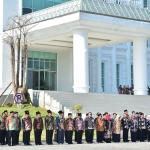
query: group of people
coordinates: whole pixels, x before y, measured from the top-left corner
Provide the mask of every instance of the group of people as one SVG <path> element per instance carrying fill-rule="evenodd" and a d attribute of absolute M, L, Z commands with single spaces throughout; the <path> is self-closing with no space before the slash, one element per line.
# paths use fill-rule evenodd
<path fill-rule="evenodd" d="M 100 143 L 106 142 L 107 143 L 116 142 L 116 143 L 120 142 L 120 134 L 123 129 L 123 142 L 129 142 L 128 136 L 129 130 L 131 133 L 131 141 L 134 142 L 138 141 L 143 142 L 147 140 L 150 142 L 150 115 L 145 116 L 142 112 L 132 112 L 131 116 L 129 117 L 127 109 L 126 111 L 125 109 L 122 118 L 119 114 L 113 113 L 112 119 L 108 111 L 103 114 L 98 112 L 96 118 L 94 119 L 91 112 L 87 113 L 85 118 L 83 119 L 81 113 L 77 113 L 75 118 L 73 118 L 71 113 L 68 113 L 68 117 L 65 119 L 63 110 L 58 112 L 59 115 L 54 120 L 51 110 L 47 110 L 47 114 L 43 121 L 40 111 L 36 112 L 36 116 L 33 121 L 33 124 L 28 109 L 25 114 L 21 119 L 18 115 L 18 112 L 11 111 L 9 117 L 7 110 L 2 113 L 0 120 L 0 144 L 3 145 L 7 144 L 10 146 L 14 146 L 19 144 L 19 135 L 22 128 L 23 132 L 23 141 L 24 145 L 30 145 L 30 134 L 33 127 L 34 132 L 35 142 L 36 145 L 42 145 L 41 138 L 42 132 L 45 126 L 46 132 L 46 142 L 49 146 L 53 144 L 53 134 L 54 136 L 54 141 L 60 144 L 64 144 L 64 140 L 69 144 L 73 144 L 73 132 L 75 132 L 75 141 L 78 144 L 82 144 L 82 138 L 85 131 L 85 139 L 88 144 L 93 143 L 94 131 L 95 129 L 96 131 L 97 142 Z"/>
<path fill-rule="evenodd" d="M 125 85 L 124 84 L 123 88 L 121 84 L 118 88 L 118 93 L 121 94 L 134 95 L 134 90 L 133 92 L 134 87 L 133 83 L 131 87 L 130 88 L 128 84 L 127 86 Z"/>

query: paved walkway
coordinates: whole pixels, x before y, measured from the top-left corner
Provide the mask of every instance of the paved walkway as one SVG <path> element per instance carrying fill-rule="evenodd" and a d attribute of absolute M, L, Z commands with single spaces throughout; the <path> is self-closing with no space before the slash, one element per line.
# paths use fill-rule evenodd
<path fill-rule="evenodd" d="M 33 144 L 35 143 L 31 143 L 34 145 L 30 146 L 25 146 L 21 145 L 12 147 L 6 146 L 0 146 L 0 150 L 4 149 L 5 150 L 50 150 L 48 149 L 55 150 L 150 150 L 150 143 L 146 142 L 142 143 L 138 142 L 134 143 L 130 142 L 128 143 L 105 143 L 97 144 L 99 143 L 91 144 L 82 144 L 80 145 L 76 144 L 70 145 L 66 144 L 62 145 L 57 145 L 57 143 L 54 143 L 54 145 L 45 145 L 37 146 Z M 43 144 L 45 144 L 44 141 Z"/>

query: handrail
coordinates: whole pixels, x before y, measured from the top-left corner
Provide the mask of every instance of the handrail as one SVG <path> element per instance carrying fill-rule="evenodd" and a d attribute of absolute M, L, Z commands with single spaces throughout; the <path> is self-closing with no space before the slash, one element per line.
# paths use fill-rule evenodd
<path fill-rule="evenodd" d="M 10 83 L 4 90 L 0 96 L 0 99 L 6 91 L 10 86 L 12 83 L 11 81 Z"/>
<path fill-rule="evenodd" d="M 6 101 L 10 95 L 12 91 L 12 89 L 5 99 L 2 105 L 3 107 Z"/>

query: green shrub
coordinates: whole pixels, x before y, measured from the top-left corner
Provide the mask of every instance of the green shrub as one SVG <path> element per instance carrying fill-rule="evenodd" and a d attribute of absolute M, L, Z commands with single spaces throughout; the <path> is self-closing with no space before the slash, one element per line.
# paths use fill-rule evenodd
<path fill-rule="evenodd" d="M 80 113 L 83 108 L 84 107 L 80 104 L 77 104 L 73 106 L 72 109 L 74 111 L 76 112 L 74 113 Z"/>

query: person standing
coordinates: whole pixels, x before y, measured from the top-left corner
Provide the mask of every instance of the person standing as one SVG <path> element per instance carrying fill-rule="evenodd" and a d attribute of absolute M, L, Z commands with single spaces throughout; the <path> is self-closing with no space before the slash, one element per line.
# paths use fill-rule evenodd
<path fill-rule="evenodd" d="M 96 115 L 98 116 L 98 117 L 95 124 L 96 129 L 97 133 L 97 142 L 99 143 L 103 143 L 102 140 L 103 142 L 104 136 L 104 131 L 105 125 L 103 120 L 102 119 L 102 115 L 100 113 Z"/>
<path fill-rule="evenodd" d="M 110 115 L 108 114 L 106 114 L 105 119 L 105 129 L 104 138 L 106 143 L 111 143 L 112 129 L 112 124 L 110 120 Z"/>
<path fill-rule="evenodd" d="M 85 127 L 87 130 L 87 143 L 90 143 L 88 144 L 93 143 L 94 129 L 95 127 L 94 122 L 94 118 L 92 117 L 92 113 L 90 112 L 89 111 L 88 116 L 85 120 Z"/>
<path fill-rule="evenodd" d="M 6 138 L 5 144 L 8 144 L 8 140 L 9 132 L 7 130 L 5 133 L 5 140 Z M 7 119 L 8 115 L 8 111 L 6 110 L 4 111 L 5 115 L 5 119 Z"/>
<path fill-rule="evenodd" d="M 78 115 L 75 121 L 75 127 L 77 139 L 77 144 L 82 144 L 82 136 L 84 129 L 84 122 L 82 118 L 81 117 L 81 113 L 78 113 Z"/>
<path fill-rule="evenodd" d="M 70 113 L 68 113 L 68 118 L 66 120 L 66 140 L 68 144 L 74 144 L 72 143 L 72 139 L 74 128 L 74 120 L 72 118 L 72 114 Z"/>
<path fill-rule="evenodd" d="M 3 111 L 1 118 L 0 119 L 0 143 L 1 145 L 5 145 L 5 141 L 6 129 L 6 115 Z"/>
<path fill-rule="evenodd" d="M 64 144 L 64 136 L 66 125 L 65 127 L 66 122 L 65 124 L 64 112 L 62 111 L 57 112 L 59 113 L 59 116 L 56 117 L 56 124 L 57 132 L 58 140 L 58 144 Z"/>
<path fill-rule="evenodd" d="M 120 120 L 121 116 L 119 115 L 117 115 L 114 121 L 113 126 L 112 133 L 113 131 L 113 136 L 114 140 L 113 138 L 114 142 L 118 143 L 119 141 L 120 143 L 120 139 L 121 127 L 121 121 Z"/>
<path fill-rule="evenodd" d="M 123 130 L 123 142 L 129 142 L 128 137 L 128 133 L 129 127 L 128 123 L 129 125 L 129 120 L 126 113 L 124 113 L 122 120 L 121 118 L 121 123 Z"/>
<path fill-rule="evenodd" d="M 146 125 L 148 137 L 147 135 L 148 142 L 150 142 L 150 115 L 148 115 L 147 118 Z"/>
<path fill-rule="evenodd" d="M 116 113 L 113 113 L 113 118 L 111 119 L 112 125 L 113 125 L 117 115 Z M 114 143 L 114 133 L 112 131 L 112 140 Z"/>
<path fill-rule="evenodd" d="M 30 116 L 29 115 L 29 111 L 27 110 L 26 109 L 24 117 L 22 118 L 22 122 L 23 136 L 23 141 L 24 145 L 31 145 L 30 142 L 30 135 L 32 128 L 32 120 Z"/>
<path fill-rule="evenodd" d="M 131 119 L 129 121 L 129 126 L 131 133 L 131 140 L 132 142 L 136 142 L 137 138 L 137 137 L 138 123 L 135 117 L 136 116 L 132 114 L 131 117 Z"/>
<path fill-rule="evenodd" d="M 41 142 L 41 138 L 43 127 L 43 121 L 41 117 L 41 114 L 38 110 L 36 113 L 36 117 L 34 119 L 33 126 L 34 130 L 35 142 L 36 145 L 43 145 Z"/>
<path fill-rule="evenodd" d="M 77 131 L 75 129 L 75 142 L 77 142 L 77 132 L 76 134 Z M 78 114 L 76 114 L 76 117 L 74 119 L 74 129 L 75 127 L 75 122 L 78 116 Z"/>
<path fill-rule="evenodd" d="M 16 140 L 15 145 L 19 145 L 19 137 L 21 129 L 21 120 L 19 116 L 18 117 L 18 112 L 14 112 L 14 116 L 17 120 L 18 124 L 18 129 L 16 129 L 16 134 L 15 132 L 16 135 L 16 139 L 15 137 Z"/>
<path fill-rule="evenodd" d="M 10 145 L 15 146 L 15 137 L 16 139 L 15 135 L 16 131 L 18 128 L 18 122 L 16 118 L 14 116 L 14 112 L 12 111 L 11 110 L 10 115 L 11 116 L 7 117 L 6 122 L 6 129 L 9 133 L 8 140 L 8 145 L 10 146 L 12 146 Z M 11 138 L 12 140 L 12 145 L 11 142 Z"/>
<path fill-rule="evenodd" d="M 87 128 L 85 126 L 85 140 L 87 143 Z M 85 118 L 84 121 L 85 123 L 85 121 L 88 117 L 88 113 L 87 113 Z M 95 119 L 94 122 L 95 124 Z"/>
<path fill-rule="evenodd" d="M 140 142 L 144 142 L 145 138 L 144 140 L 144 135 L 145 133 L 144 132 L 146 128 L 146 120 L 144 119 L 144 115 L 145 114 L 141 113 L 141 117 L 139 119 L 139 130 L 140 138 Z"/>
<path fill-rule="evenodd" d="M 52 113 L 51 110 L 47 110 L 47 114 L 48 113 L 46 117 L 45 118 L 45 123 L 46 131 L 47 143 L 48 145 L 52 145 L 53 143 L 52 142 L 53 132 L 55 128 L 55 121 L 53 115 L 52 117 Z"/>
<path fill-rule="evenodd" d="M 137 122 L 137 135 L 136 139 L 138 142 L 140 138 L 139 135 L 139 113 L 137 112 L 136 111 L 135 118 Z"/>

